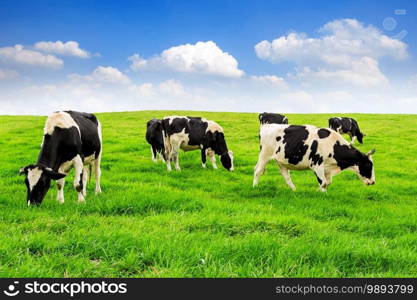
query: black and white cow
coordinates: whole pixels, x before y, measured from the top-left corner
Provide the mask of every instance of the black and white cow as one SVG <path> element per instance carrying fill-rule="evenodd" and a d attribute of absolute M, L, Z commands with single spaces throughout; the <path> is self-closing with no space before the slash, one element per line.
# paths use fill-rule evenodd
<path fill-rule="evenodd" d="M 71 111 L 59 111 L 51 114 L 47 119 L 44 129 L 44 135 L 37 163 L 29 165 L 21 169 L 20 174 L 25 174 L 25 183 L 27 187 L 27 201 L 28 205 L 35 204 L 40 204 L 43 200 L 50 186 L 51 180 L 57 180 L 57 186 L 58 190 L 57 199 L 60 203 L 64 203 L 64 189 L 65 177 L 73 166 L 75 170 L 74 186 L 78 194 L 78 202 L 85 202 L 88 171 L 87 166 L 90 165 L 94 169 L 96 184 L 95 194 L 101 193 L 100 182 L 100 178 L 101 174 L 100 165 L 102 153 L 102 147 L 101 124 L 93 114 Z"/>
<path fill-rule="evenodd" d="M 151 145 L 151 149 L 152 159 L 155 163 L 157 160 L 157 156 L 158 154 L 160 158 L 163 162 L 165 161 L 163 156 L 165 155 L 164 144 L 162 129 L 162 120 L 156 119 L 152 119 L 147 122 L 146 141 Z"/>
<path fill-rule="evenodd" d="M 266 112 L 259 114 L 259 120 L 261 125 L 266 124 L 288 124 L 288 120 L 286 116 L 280 114 L 272 113 L 267 113 Z"/>
<path fill-rule="evenodd" d="M 302 126 L 298 125 L 287 125 L 270 124 L 262 126 L 260 139 L 261 149 L 256 167 L 255 166 L 253 185 L 257 185 L 260 177 L 264 172 L 266 164 L 272 159 L 276 161 L 280 169 L 282 175 L 291 189 L 296 190 L 290 176 L 289 170 L 304 170 L 309 169 L 313 170 L 317 178 L 321 190 L 326 192 L 326 189 L 331 183 L 333 176 L 346 169 L 354 171 L 362 180 L 365 184 L 370 185 L 375 184 L 375 176 L 372 156 L 375 150 L 371 150 L 366 154 L 362 153 L 349 144 L 340 134 L 332 130 L 324 128 L 319 128 L 309 125 Z"/>
<path fill-rule="evenodd" d="M 206 168 L 206 154 L 210 157 L 213 167 L 217 169 L 215 154 L 220 155 L 220 160 L 224 168 L 230 171 L 234 170 L 233 161 L 233 152 L 229 151 L 226 143 L 222 127 L 215 122 L 198 117 L 171 116 L 163 118 L 162 123 L 167 169 L 171 171 L 171 160 L 174 161 L 176 170 L 180 170 L 178 157 L 180 148 L 184 151 L 201 150 L 202 166 Z"/>
<path fill-rule="evenodd" d="M 350 136 L 352 145 L 354 143 L 356 138 L 357 138 L 360 143 L 362 144 L 364 135 L 360 130 L 357 121 L 351 118 L 345 117 L 334 117 L 329 119 L 329 127 L 334 130 L 340 133 L 341 134 L 347 134 Z"/>

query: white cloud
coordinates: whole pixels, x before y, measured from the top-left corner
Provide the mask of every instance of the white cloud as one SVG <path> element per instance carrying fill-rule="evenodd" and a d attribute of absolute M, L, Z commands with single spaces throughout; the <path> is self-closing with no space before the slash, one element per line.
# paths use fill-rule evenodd
<path fill-rule="evenodd" d="M 276 87 L 284 88 L 288 87 L 284 78 L 273 75 L 266 75 L 256 76 L 254 75 L 250 77 L 253 81 L 266 84 L 270 84 Z"/>
<path fill-rule="evenodd" d="M 133 85 L 129 87 L 129 90 L 135 94 L 136 95 L 147 97 L 150 97 L 155 95 L 156 94 L 154 89 L 155 89 L 154 85 L 151 83 L 142 83 L 144 84 L 137 85 Z"/>
<path fill-rule="evenodd" d="M 371 25 L 366 27 L 361 23 L 354 19 L 342 19 L 330 22 L 324 25 L 319 31 L 324 36 L 317 38 L 308 38 L 303 34 L 295 33 L 291 33 L 286 36 L 282 36 L 270 42 L 265 40 L 255 45 L 255 50 L 258 57 L 271 62 L 275 62 L 291 61 L 297 63 L 311 63 L 311 60 L 316 60 L 326 64 L 337 65 L 343 66 L 352 58 L 356 58 L 366 56 L 376 58 L 383 56 L 390 56 L 399 59 L 407 58 L 407 45 L 401 41 L 389 37 L 383 34 L 377 29 Z"/>
<path fill-rule="evenodd" d="M 138 54 L 134 54 L 127 59 L 132 62 L 131 66 L 130 66 L 132 70 L 138 71 L 138 70 L 146 68 L 147 64 L 147 60 L 146 60 L 143 58 Z"/>
<path fill-rule="evenodd" d="M 37 51 L 26 49 L 21 45 L 18 44 L 12 47 L 4 47 L 0 48 L 0 60 L 7 64 L 16 64 L 23 65 L 38 66 L 56 69 L 60 69 L 63 65 L 63 61 L 53 55 L 44 54 Z"/>
<path fill-rule="evenodd" d="M 295 75 L 289 75 L 293 78 L 311 81 L 322 82 L 327 84 L 331 82 L 351 84 L 364 87 L 371 87 L 383 84 L 388 84 L 388 78 L 379 70 L 378 63 L 375 59 L 368 57 L 364 57 L 357 60 L 351 61 L 349 68 L 343 69 L 330 70 L 322 68 L 315 70 L 309 67 L 305 67 L 301 69 L 298 69 Z"/>
<path fill-rule="evenodd" d="M 70 74 L 69 77 L 70 79 L 80 81 L 87 81 L 99 83 L 125 84 L 129 84 L 131 82 L 129 77 L 125 74 L 120 71 L 116 68 L 109 66 L 99 66 L 89 75 Z"/>
<path fill-rule="evenodd" d="M 244 72 L 238 68 L 238 62 L 233 56 L 223 51 L 212 41 L 208 41 L 206 42 L 198 42 L 195 44 L 188 44 L 176 46 L 165 50 L 158 56 L 148 59 L 144 59 L 137 54 L 135 54 L 128 59 L 132 62 L 131 68 L 136 71 L 145 69 L 152 70 L 166 69 L 178 72 L 210 74 L 228 77 L 240 77 L 244 75 Z"/>
<path fill-rule="evenodd" d="M 417 74 L 410 76 L 409 81 L 408 79 L 408 84 L 413 88 L 417 88 Z"/>
<path fill-rule="evenodd" d="M 278 63 L 287 61 L 295 63 L 301 73 L 294 76 L 306 80 L 317 78 L 339 80 L 344 83 L 365 86 L 373 86 L 387 83 L 388 80 L 378 67 L 378 58 L 385 56 L 397 59 L 403 59 L 408 56 L 407 45 L 403 42 L 389 37 L 383 34 L 376 28 L 370 25 L 366 26 L 354 19 L 342 19 L 326 23 L 318 32 L 322 35 L 317 38 L 309 38 L 302 34 L 294 32 L 270 41 L 265 40 L 255 45 L 255 50 L 258 57 L 273 63 Z"/>
<path fill-rule="evenodd" d="M 17 72 L 13 70 L 7 69 L 0 69 L 0 80 L 11 79 L 15 78 L 19 76 L 18 72 Z"/>
<path fill-rule="evenodd" d="M 131 85 L 128 89 L 135 94 L 141 96 L 150 97 L 157 96 L 174 97 L 181 97 L 190 96 L 190 94 L 186 91 L 184 87 L 179 81 L 172 79 L 161 82 L 161 83 L 157 84 L 149 83 L 149 82 L 138 85 Z"/>
<path fill-rule="evenodd" d="M 69 41 L 65 42 L 59 41 L 54 42 L 50 41 L 41 41 L 34 44 L 35 49 L 45 52 L 52 53 L 65 56 L 73 56 L 83 58 L 88 58 L 91 56 L 89 52 L 80 48 L 78 42 L 74 41 Z"/>

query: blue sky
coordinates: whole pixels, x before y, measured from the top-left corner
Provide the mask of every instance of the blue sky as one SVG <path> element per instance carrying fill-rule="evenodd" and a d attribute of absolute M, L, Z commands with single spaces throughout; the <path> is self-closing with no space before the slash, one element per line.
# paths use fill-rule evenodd
<path fill-rule="evenodd" d="M 4 1 L 0 2 L 0 93 L 1 113 L 48 113 L 51 109 L 69 108 L 99 111 L 146 109 L 192 109 L 245 111 L 320 112 L 391 112 L 395 101 L 395 112 L 417 112 L 417 33 L 417 3 L 413 1 L 156 1 Z M 275 50 L 256 50 L 255 46 L 264 40 L 271 45 L 280 38 L 285 38 Z M 16 44 L 34 58 L 17 58 Z M 138 53 L 137 66 L 131 57 Z M 406 14 L 395 14 L 398 9 L 405 10 Z M 69 41 L 76 42 L 70 48 Z M 165 56 L 161 53 L 171 49 Z"/>

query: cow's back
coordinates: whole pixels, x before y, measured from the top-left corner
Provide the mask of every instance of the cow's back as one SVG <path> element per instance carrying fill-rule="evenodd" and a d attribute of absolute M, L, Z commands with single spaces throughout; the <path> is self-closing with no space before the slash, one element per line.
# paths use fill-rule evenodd
<path fill-rule="evenodd" d="M 275 159 L 281 164 L 291 169 L 306 169 L 311 167 L 312 162 L 319 160 L 321 164 L 330 158 L 329 154 L 333 153 L 333 146 L 338 140 L 340 144 L 348 145 L 348 142 L 344 140 L 340 134 L 332 130 L 324 128 L 320 128 L 310 125 L 293 125 L 267 124 L 260 129 L 262 152 Z"/>

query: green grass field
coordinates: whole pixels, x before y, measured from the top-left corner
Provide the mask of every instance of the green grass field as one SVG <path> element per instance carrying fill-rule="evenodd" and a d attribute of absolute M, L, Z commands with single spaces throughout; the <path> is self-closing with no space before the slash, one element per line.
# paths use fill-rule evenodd
<path fill-rule="evenodd" d="M 94 196 L 94 180 L 89 183 L 86 204 L 77 205 L 77 196 L 72 186 L 72 172 L 65 187 L 65 205 L 56 203 L 56 187 L 51 188 L 41 206 L 27 208 L 24 178 L 17 175 L 19 168 L 37 160 L 45 117 L 0 116 L 0 277 L 368 277 L 398 277 L 417 276 L 417 117 L 413 115 L 376 115 L 352 114 L 367 135 L 359 147 L 363 152 L 375 147 L 376 185 L 367 187 L 351 172 L 346 171 L 335 177 L 327 193 L 319 192 L 315 176 L 311 171 L 291 172 L 297 191 L 293 192 L 288 188 L 274 163 L 270 162 L 258 188 L 252 188 L 252 176 L 259 149 L 257 115 L 240 113 L 179 112 L 148 111 L 97 114 L 103 125 L 102 195 Z M 144 138 L 147 119 L 173 114 L 203 116 L 223 125 L 229 148 L 235 153 L 235 171 L 213 170 L 209 161 L 206 169 L 201 168 L 199 151 L 180 153 L 181 172 L 167 172 L 164 164 L 151 162 L 149 146 Z M 288 114 L 290 123 L 326 126 L 329 114 L 303 115 Z"/>

